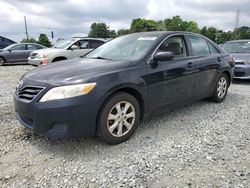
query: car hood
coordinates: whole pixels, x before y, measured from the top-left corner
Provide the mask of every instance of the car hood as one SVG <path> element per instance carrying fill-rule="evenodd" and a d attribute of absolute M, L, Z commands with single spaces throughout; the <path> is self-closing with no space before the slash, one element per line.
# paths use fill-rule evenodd
<path fill-rule="evenodd" d="M 235 62 L 241 62 L 250 60 L 250 53 L 231 53 L 232 57 L 234 58 Z"/>
<path fill-rule="evenodd" d="M 25 74 L 22 79 L 41 83 L 45 83 L 53 85 L 60 85 L 75 84 L 82 83 L 91 79 L 95 79 L 96 76 L 122 70 L 128 67 L 131 63 L 130 61 L 112 60 L 93 59 L 85 58 L 75 58 L 72 59 L 47 65 L 35 69 Z"/>
<path fill-rule="evenodd" d="M 47 49 L 42 49 L 33 51 L 33 53 L 42 54 L 44 54 L 55 53 L 68 51 L 66 49 L 52 48 L 45 48 Z"/>

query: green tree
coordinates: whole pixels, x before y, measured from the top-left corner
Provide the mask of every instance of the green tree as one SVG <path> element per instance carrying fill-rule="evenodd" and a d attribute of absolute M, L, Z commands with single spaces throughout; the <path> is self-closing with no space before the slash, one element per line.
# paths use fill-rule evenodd
<path fill-rule="evenodd" d="M 214 41 L 216 41 L 216 39 L 217 29 L 214 27 L 209 27 L 207 28 L 206 26 L 201 29 L 201 34 L 205 36 Z"/>
<path fill-rule="evenodd" d="M 132 33 L 136 32 L 151 31 L 156 31 L 157 29 L 157 23 L 153 20 L 149 20 L 139 18 L 132 20 L 132 21 L 131 25 L 130 30 Z"/>
<path fill-rule="evenodd" d="M 166 29 L 166 30 L 171 31 L 185 31 L 186 23 L 182 20 L 180 16 L 174 16 L 174 17 L 166 19 L 164 21 Z"/>
<path fill-rule="evenodd" d="M 109 30 L 108 26 L 104 23 L 92 23 L 89 34 L 89 37 L 100 38 L 107 38 L 111 37 L 109 35 Z"/>
<path fill-rule="evenodd" d="M 31 37 L 31 38 L 26 39 L 28 38 L 25 38 L 20 41 L 22 43 L 37 43 L 36 39 L 35 39 Z"/>
<path fill-rule="evenodd" d="M 116 38 L 118 35 L 115 30 L 109 30 L 109 38 Z"/>
<path fill-rule="evenodd" d="M 119 36 L 125 35 L 130 33 L 130 30 L 128 29 L 119 29 L 117 33 L 118 37 Z"/>
<path fill-rule="evenodd" d="M 192 32 L 196 33 L 200 33 L 200 30 L 197 23 L 193 21 L 187 21 L 189 22 L 184 22 L 184 31 Z"/>
<path fill-rule="evenodd" d="M 250 28 L 246 26 L 243 26 L 237 29 L 238 39 L 250 39 Z"/>
<path fill-rule="evenodd" d="M 166 27 L 164 21 L 160 20 L 158 21 L 157 22 L 157 31 L 165 31 L 166 29 Z"/>
<path fill-rule="evenodd" d="M 226 32 L 220 31 L 218 32 L 219 34 L 217 39 L 217 43 L 220 44 L 222 44 L 232 39 L 233 35 L 234 34 L 230 31 Z"/>
<path fill-rule="evenodd" d="M 51 47 L 52 46 L 51 43 L 46 35 L 47 34 L 40 34 L 39 38 L 38 43 L 48 47 Z"/>

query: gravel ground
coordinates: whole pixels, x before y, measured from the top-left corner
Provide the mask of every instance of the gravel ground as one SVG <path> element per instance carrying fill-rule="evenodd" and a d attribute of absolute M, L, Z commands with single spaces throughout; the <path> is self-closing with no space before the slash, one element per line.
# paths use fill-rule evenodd
<path fill-rule="evenodd" d="M 43 137 L 33 136 L 30 131 L 24 129 L 15 118 L 12 97 L 14 89 L 21 75 L 34 67 L 20 65 L 22 66 L 8 66 L 0 67 L 0 150 L 0 187 L 130 187 L 250 187 L 250 120 L 249 116 L 250 108 L 250 82 L 236 82 L 230 88 L 226 101 L 220 104 L 203 101 L 164 114 L 141 124 L 136 133 L 129 141 L 115 146 L 110 146 L 101 142 L 96 138 L 89 138 L 76 141 L 56 140 L 48 140 Z"/>

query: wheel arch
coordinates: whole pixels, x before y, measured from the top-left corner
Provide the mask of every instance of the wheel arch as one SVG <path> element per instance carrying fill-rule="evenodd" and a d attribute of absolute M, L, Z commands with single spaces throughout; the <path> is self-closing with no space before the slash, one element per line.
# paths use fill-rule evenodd
<path fill-rule="evenodd" d="M 69 59 L 68 58 L 64 56 L 56 56 L 56 58 L 55 56 L 51 62 L 55 62 L 56 59 L 65 60 Z"/>
<path fill-rule="evenodd" d="M 130 84 L 128 85 L 119 86 L 108 91 L 104 98 L 104 100 L 102 100 L 101 104 L 98 111 L 96 121 L 96 131 L 98 127 L 98 119 L 100 118 L 101 112 L 103 108 L 105 103 L 109 98 L 117 93 L 122 92 L 128 93 L 129 94 L 133 96 L 138 101 L 140 110 L 140 119 L 142 120 L 144 116 L 145 110 L 145 101 L 141 92 L 137 89 L 131 85 Z"/>
<path fill-rule="evenodd" d="M 228 86 L 230 86 L 231 82 L 233 77 L 231 72 L 228 70 L 224 70 L 222 73 L 226 74 L 228 78 L 229 81 Z"/>

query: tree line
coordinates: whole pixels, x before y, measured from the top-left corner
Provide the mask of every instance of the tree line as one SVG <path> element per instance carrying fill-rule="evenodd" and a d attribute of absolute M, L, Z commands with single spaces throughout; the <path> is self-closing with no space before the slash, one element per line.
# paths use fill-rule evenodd
<path fill-rule="evenodd" d="M 108 38 L 114 38 L 123 35 L 131 33 L 139 32 L 152 31 L 186 31 L 190 32 L 199 33 L 209 38 L 215 42 L 219 44 L 224 43 L 227 41 L 235 39 L 250 39 L 250 27 L 244 26 L 241 27 L 232 31 L 227 31 L 219 30 L 214 27 L 210 27 L 204 26 L 203 28 L 199 28 L 197 22 L 193 21 L 185 21 L 179 16 L 174 16 L 174 17 L 159 21 L 143 19 L 141 18 L 133 19 L 129 29 L 120 29 L 116 32 L 115 30 L 110 30 L 108 26 L 104 23 L 93 23 L 90 28 L 89 37 Z"/>
<path fill-rule="evenodd" d="M 187 21 L 183 20 L 180 16 L 174 16 L 174 17 L 163 20 L 158 21 L 139 18 L 133 19 L 130 25 L 130 29 L 119 29 L 118 31 L 112 30 L 107 25 L 106 23 L 92 23 L 90 29 L 88 36 L 96 38 L 114 38 L 131 33 L 139 32 L 152 31 L 186 31 L 190 32 L 199 33 L 209 38 L 215 42 L 219 44 L 224 43 L 227 41 L 235 39 L 250 39 L 250 27 L 246 26 L 241 27 L 232 31 L 227 31 L 219 30 L 214 27 L 209 27 L 205 26 L 200 29 L 196 21 Z M 51 47 L 51 43 L 48 38 L 45 34 L 40 34 L 38 41 L 37 42 L 34 38 L 24 39 L 21 42 L 39 43 L 48 47 Z"/>

